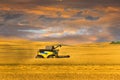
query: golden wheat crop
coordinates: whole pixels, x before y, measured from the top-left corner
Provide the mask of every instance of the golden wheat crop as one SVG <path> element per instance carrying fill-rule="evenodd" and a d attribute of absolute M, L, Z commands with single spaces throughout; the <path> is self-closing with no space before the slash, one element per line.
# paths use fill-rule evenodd
<path fill-rule="evenodd" d="M 120 78 L 120 46 L 119 44 L 99 43 L 85 44 L 69 45 L 63 46 L 60 50 L 59 55 L 66 55 L 68 54 L 72 57 L 68 58 L 56 59 L 57 58 L 51 59 L 35 59 L 36 54 L 38 50 L 38 49 L 43 48 L 47 45 L 52 45 L 57 44 L 59 43 L 41 42 L 37 42 L 25 40 L 0 40 L 0 80 L 119 80 Z"/>

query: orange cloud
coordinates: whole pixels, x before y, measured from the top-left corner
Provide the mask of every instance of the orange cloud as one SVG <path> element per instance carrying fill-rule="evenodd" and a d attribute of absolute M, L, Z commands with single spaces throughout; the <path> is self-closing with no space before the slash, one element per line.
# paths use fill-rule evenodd
<path fill-rule="evenodd" d="M 116 12 L 120 12 L 120 7 L 117 7 L 109 6 L 107 7 L 96 7 L 95 9 L 102 12 L 107 13 Z"/>
<path fill-rule="evenodd" d="M 23 7 L 24 5 L 23 6 L 19 5 L 3 4 L 1 5 L 0 3 L 0 10 L 4 10 L 11 11 L 9 10 L 15 11 L 19 11 L 31 14 L 38 15 L 43 15 L 51 17 L 54 17 L 52 18 L 56 17 L 69 18 L 76 14 L 78 11 L 79 13 L 79 10 L 71 9 L 70 9 L 66 11 L 65 10 L 65 9 L 61 7 L 62 8 L 50 6 L 36 6 L 31 8 L 25 7 Z"/>
<path fill-rule="evenodd" d="M 16 5 L 6 4 L 0 4 L 0 8 L 1 12 L 3 10 L 13 12 L 7 17 L 14 17 L 13 13 L 18 12 L 23 12 L 21 13 L 26 15 L 21 15 L 23 16 L 18 19 L 14 18 L 6 21 L 5 23 L 6 25 L 11 24 L 12 27 L 14 24 L 18 24 L 14 26 L 16 27 L 21 26 L 27 27 L 25 26 L 32 26 L 33 28 L 38 27 L 44 28 L 46 31 L 50 26 L 53 29 L 60 27 L 58 28 L 62 28 L 65 30 L 61 31 L 55 31 L 54 33 L 54 30 L 50 31 L 47 31 L 47 33 L 41 34 L 37 33 L 32 33 L 32 35 L 27 33 L 25 37 L 30 38 L 36 38 L 41 37 L 39 38 L 50 37 L 51 35 L 51 38 L 57 35 L 59 37 L 61 37 L 65 38 L 64 41 L 69 42 L 80 42 L 78 41 L 82 38 L 85 38 L 81 40 L 91 41 L 95 42 L 96 41 L 100 38 L 101 39 L 105 39 L 112 40 L 113 38 L 108 30 L 108 27 L 113 26 L 120 20 L 119 16 L 120 10 L 120 8 L 118 7 L 111 7 L 113 6 L 105 7 L 94 7 L 90 9 L 89 8 L 85 9 L 69 8 L 62 7 L 48 6 L 39 6 L 37 5 L 33 7 L 26 7 L 26 6 L 24 3 L 21 7 L 21 5 L 14 4 Z M 77 31 L 78 30 L 82 28 L 82 27 L 89 28 L 89 30 L 88 32 L 91 33 L 92 36 L 86 36 L 87 33 L 85 34 L 76 33 Z M 90 29 L 95 29 L 96 27 L 96 26 L 101 28 L 102 29 L 100 33 L 99 30 L 91 32 L 90 31 L 93 31 Z M 1 15 L 0 20 L 1 22 L 4 21 L 2 16 Z M 18 28 L 17 28 L 14 30 L 15 32 L 13 35 L 16 33 L 19 33 L 17 32 Z M 2 33 L 2 35 L 4 34 L 6 33 Z M 19 36 L 21 35 L 17 35 L 15 36 Z M 57 39 L 59 42 L 59 38 Z M 29 29 L 27 28 L 26 28 L 24 29 Z M 48 40 L 50 39 L 48 38 L 47 38 Z M 7 20 L 6 16 L 5 17 Z M 26 23 L 27 25 L 24 24 Z M 6 15 L 8 15 L 7 13 Z M 41 16 L 42 14 L 42 18 Z M 97 19 L 94 19 L 95 18 Z M 84 37 L 85 36 L 87 37 Z"/>

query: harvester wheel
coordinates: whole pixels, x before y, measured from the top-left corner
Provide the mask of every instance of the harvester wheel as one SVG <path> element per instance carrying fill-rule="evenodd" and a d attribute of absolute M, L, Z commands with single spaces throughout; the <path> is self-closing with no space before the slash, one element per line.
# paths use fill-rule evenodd
<path fill-rule="evenodd" d="M 54 58 L 54 56 L 52 55 L 50 55 L 46 58 Z"/>
<path fill-rule="evenodd" d="M 36 58 L 45 58 L 43 56 L 39 55 L 37 55 Z"/>

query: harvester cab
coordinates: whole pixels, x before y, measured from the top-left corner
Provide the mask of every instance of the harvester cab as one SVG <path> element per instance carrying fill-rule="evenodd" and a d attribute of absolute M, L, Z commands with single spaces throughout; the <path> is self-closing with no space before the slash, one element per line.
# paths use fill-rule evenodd
<path fill-rule="evenodd" d="M 38 50 L 36 58 L 69 58 L 70 56 L 69 55 L 61 56 L 58 55 L 59 49 L 58 48 L 63 46 L 61 45 L 55 45 L 53 46 L 46 46 L 45 49 L 40 49 Z"/>

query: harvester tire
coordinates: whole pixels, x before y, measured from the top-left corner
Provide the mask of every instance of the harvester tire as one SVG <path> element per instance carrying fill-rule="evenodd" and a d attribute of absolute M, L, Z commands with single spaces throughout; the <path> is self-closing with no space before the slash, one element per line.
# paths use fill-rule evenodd
<path fill-rule="evenodd" d="M 46 58 L 54 58 L 54 56 L 52 55 L 50 55 Z"/>
<path fill-rule="evenodd" d="M 45 58 L 43 56 L 39 55 L 37 55 L 36 58 Z"/>

